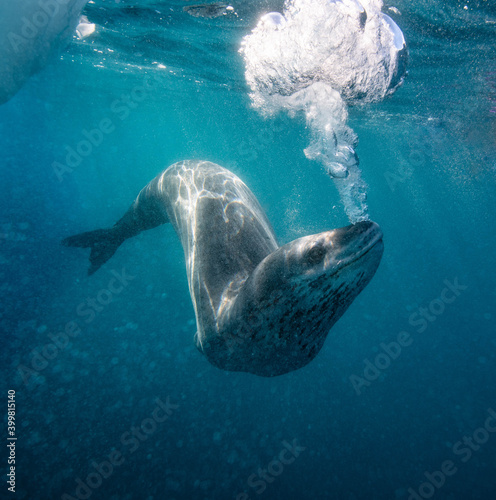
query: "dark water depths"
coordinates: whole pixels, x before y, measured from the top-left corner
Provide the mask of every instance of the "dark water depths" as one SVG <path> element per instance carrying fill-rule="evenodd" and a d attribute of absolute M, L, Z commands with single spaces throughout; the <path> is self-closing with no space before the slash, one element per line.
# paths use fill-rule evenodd
<path fill-rule="evenodd" d="M 182 248 L 172 228 L 164 226 L 127 241 L 105 267 L 88 279 L 86 252 L 60 247 L 60 239 L 78 232 L 111 225 L 122 215 L 141 188 L 164 167 L 184 158 L 208 159 L 231 169 L 249 185 L 268 214 L 281 243 L 348 223 L 332 182 L 301 153 L 308 141 L 304 121 L 282 117 L 265 121 L 250 107 L 238 47 L 261 13 L 281 8 L 276 2 L 233 2 L 236 13 L 210 20 L 183 13 L 184 2 L 114 2 L 98 0 L 84 11 L 97 26 L 97 35 L 72 43 L 60 59 L 33 78 L 15 98 L 0 108 L 0 306 L 2 391 L 16 390 L 17 482 L 15 497 L 3 484 L 2 498 L 42 499 L 75 498 L 110 499 L 395 499 L 422 498 L 490 500 L 496 494 L 496 416 L 495 366 L 496 172 L 496 8 L 493 1 L 394 2 L 401 15 L 388 11 L 404 32 L 410 51 L 409 75 L 403 87 L 384 103 L 350 109 L 350 124 L 358 135 L 361 167 L 369 189 L 369 213 L 384 231 L 385 253 L 377 275 L 333 329 L 317 359 L 300 371 L 272 379 L 216 370 L 194 348 L 195 319 L 186 281 Z M 67 165 L 67 155 L 97 129 L 105 131 L 86 157 L 62 172 L 54 164 Z M 123 284 L 108 292 L 116 273 Z M 7 471 L 7 449 L 4 445 L 1 470 Z"/>

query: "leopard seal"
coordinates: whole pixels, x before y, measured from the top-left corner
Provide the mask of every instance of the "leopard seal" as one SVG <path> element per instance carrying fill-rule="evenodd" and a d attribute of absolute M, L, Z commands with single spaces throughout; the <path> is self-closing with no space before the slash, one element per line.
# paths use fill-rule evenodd
<path fill-rule="evenodd" d="M 300 238 L 282 246 L 278 245 L 269 221 L 258 201 L 246 185 L 233 173 L 211 162 L 190 160 L 173 164 L 143 188 L 127 212 L 112 228 L 87 232 L 62 240 L 65 246 L 91 248 L 89 274 L 93 273 L 112 256 L 122 242 L 145 230 L 170 222 L 180 238 L 184 250 L 189 288 L 196 316 L 197 330 L 195 337 L 197 347 L 213 365 L 225 370 L 246 372 L 267 377 L 280 375 L 303 367 L 315 357 L 321 348 L 329 331 L 375 274 L 383 253 L 382 232 L 376 223 L 368 221 Z"/>

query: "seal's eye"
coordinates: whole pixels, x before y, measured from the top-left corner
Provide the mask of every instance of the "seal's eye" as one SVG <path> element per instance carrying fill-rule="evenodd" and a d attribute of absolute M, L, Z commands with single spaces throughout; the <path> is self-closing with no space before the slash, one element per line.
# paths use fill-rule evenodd
<path fill-rule="evenodd" d="M 315 246 L 309 250 L 306 255 L 306 261 L 310 264 L 314 265 L 318 264 L 324 259 L 326 252 L 323 246 Z"/>

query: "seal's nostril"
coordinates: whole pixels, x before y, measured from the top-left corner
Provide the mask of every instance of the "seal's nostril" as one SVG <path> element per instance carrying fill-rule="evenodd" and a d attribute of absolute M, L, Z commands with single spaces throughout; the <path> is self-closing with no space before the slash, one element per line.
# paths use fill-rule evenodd
<path fill-rule="evenodd" d="M 360 25 L 362 29 L 364 28 L 367 20 L 367 14 L 365 10 L 363 10 L 360 14 L 359 19 Z"/>

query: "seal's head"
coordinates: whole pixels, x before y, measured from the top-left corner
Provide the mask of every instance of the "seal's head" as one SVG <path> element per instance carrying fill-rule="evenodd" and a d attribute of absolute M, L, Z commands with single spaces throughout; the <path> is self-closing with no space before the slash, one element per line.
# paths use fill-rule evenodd
<path fill-rule="evenodd" d="M 321 348 L 330 329 L 369 282 L 377 269 L 383 253 L 382 233 L 378 225 L 368 220 L 353 225 L 301 238 L 279 248 L 264 259 L 255 269 L 241 290 L 235 302 L 226 315 L 227 321 L 219 321 L 219 334 L 228 349 L 220 356 L 217 347 L 212 351 L 213 357 L 204 351 L 211 361 L 225 369 L 249 372 L 264 376 L 276 376 L 302 367 L 314 358 Z M 227 330 L 222 325 L 230 325 Z"/>

